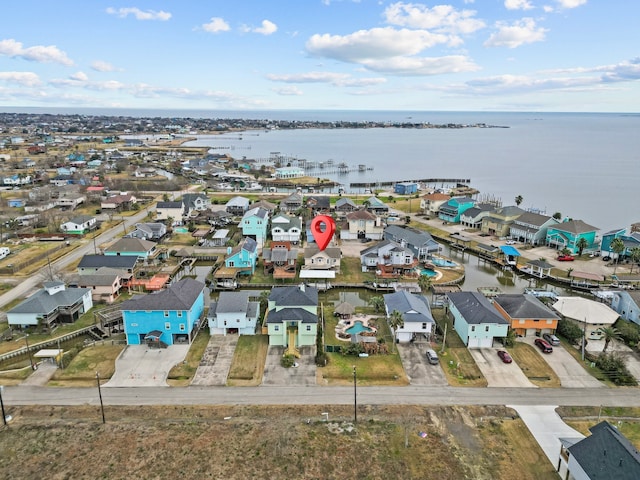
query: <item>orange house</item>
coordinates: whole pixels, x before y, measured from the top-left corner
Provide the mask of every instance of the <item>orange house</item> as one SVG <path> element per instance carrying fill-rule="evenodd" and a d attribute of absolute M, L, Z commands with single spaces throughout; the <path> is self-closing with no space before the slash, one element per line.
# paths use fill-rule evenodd
<path fill-rule="evenodd" d="M 548 307 L 534 296 L 529 294 L 503 294 L 495 297 L 493 304 L 498 311 L 510 324 L 511 328 L 520 336 L 532 336 L 555 332 L 560 317 Z"/>

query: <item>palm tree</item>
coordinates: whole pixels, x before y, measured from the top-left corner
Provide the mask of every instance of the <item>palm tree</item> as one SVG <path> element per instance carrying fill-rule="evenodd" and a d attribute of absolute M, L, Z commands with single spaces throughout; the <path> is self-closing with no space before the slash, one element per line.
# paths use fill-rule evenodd
<path fill-rule="evenodd" d="M 578 248 L 578 255 L 582 257 L 583 250 L 589 246 L 588 242 L 585 237 L 580 237 L 576 243 L 576 247 Z"/>
<path fill-rule="evenodd" d="M 615 253 L 616 253 L 616 265 L 619 264 L 620 257 L 621 253 L 625 251 L 625 246 L 623 240 L 620 238 L 614 238 L 610 245 L 611 250 Z M 615 270 L 614 268 L 614 272 L 615 274 Z"/>
<path fill-rule="evenodd" d="M 376 312 L 380 312 L 383 309 L 385 304 L 384 299 L 382 296 L 374 296 L 369 300 L 369 304 L 373 307 Z"/>
<path fill-rule="evenodd" d="M 519 206 L 523 201 L 523 197 L 521 195 L 517 195 L 515 198 L 516 207 L 517 206 Z"/>
<path fill-rule="evenodd" d="M 389 316 L 388 321 L 389 325 L 393 332 L 394 344 L 395 344 L 397 336 L 396 332 L 398 328 L 402 328 L 404 325 L 404 321 L 402 313 L 398 310 L 394 310 Z"/>
<path fill-rule="evenodd" d="M 605 344 L 603 349 L 603 353 L 606 352 L 609 345 L 612 340 L 620 340 L 621 336 L 619 330 L 612 326 L 608 327 L 599 327 L 598 332 L 602 334 L 605 340 Z"/>
<path fill-rule="evenodd" d="M 636 264 L 640 263 L 640 247 L 634 247 L 629 251 L 632 262 L 631 269 L 630 273 L 632 273 L 634 263 L 635 264 Z"/>
<path fill-rule="evenodd" d="M 430 276 L 426 275 L 420 275 L 418 279 L 418 284 L 420 288 L 423 293 L 427 291 L 431 288 L 432 284 L 432 281 Z"/>

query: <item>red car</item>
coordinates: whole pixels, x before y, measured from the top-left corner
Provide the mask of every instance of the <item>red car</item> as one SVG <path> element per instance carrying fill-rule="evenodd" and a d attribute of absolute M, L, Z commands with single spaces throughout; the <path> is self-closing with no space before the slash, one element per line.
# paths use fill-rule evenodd
<path fill-rule="evenodd" d="M 507 352 L 503 350 L 499 350 L 498 349 L 497 354 L 503 362 L 504 363 L 512 363 L 512 359 L 508 352 Z"/>
<path fill-rule="evenodd" d="M 534 342 L 537 347 L 544 353 L 552 353 L 553 349 L 551 345 L 546 341 L 540 338 L 536 338 Z"/>
<path fill-rule="evenodd" d="M 570 255 L 559 255 L 557 258 L 558 261 L 574 261 L 574 257 Z"/>

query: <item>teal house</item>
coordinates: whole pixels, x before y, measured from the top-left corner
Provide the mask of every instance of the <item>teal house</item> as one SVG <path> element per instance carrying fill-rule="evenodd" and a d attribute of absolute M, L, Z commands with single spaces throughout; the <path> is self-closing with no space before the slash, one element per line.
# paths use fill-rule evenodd
<path fill-rule="evenodd" d="M 581 238 L 586 239 L 586 245 L 585 250 L 589 250 L 593 248 L 596 243 L 596 235 L 598 228 L 591 226 L 580 220 L 569 220 L 558 224 L 549 226 L 547 230 L 546 241 L 547 246 L 560 250 L 567 249 L 574 254 L 579 252 L 578 244 Z"/>
<path fill-rule="evenodd" d="M 494 344 L 494 339 L 506 337 L 510 323 L 499 314 L 497 309 L 493 306 L 485 296 L 478 292 L 454 292 L 448 294 L 450 314 L 453 320 L 453 325 L 457 333 L 468 348 L 492 348 Z"/>
<path fill-rule="evenodd" d="M 104 250 L 104 255 L 109 256 L 135 256 L 143 260 L 154 258 L 159 254 L 159 252 L 156 247 L 156 243 L 151 241 L 135 238 L 122 238 Z"/>
<path fill-rule="evenodd" d="M 244 214 L 240 222 L 240 226 L 242 230 L 243 236 L 255 239 L 258 247 L 262 247 L 266 241 L 269 221 L 269 214 L 268 210 L 262 207 L 257 207 L 249 210 Z"/>
<path fill-rule="evenodd" d="M 634 232 L 629 235 L 626 234 L 626 229 L 616 229 L 603 234 L 602 236 L 601 249 L 603 255 L 607 254 L 613 258 L 617 258 L 617 253 L 615 253 L 611 247 L 613 240 L 617 238 L 621 239 L 625 248 L 620 254 L 620 258 L 631 257 L 633 249 L 640 248 L 640 232 Z"/>
<path fill-rule="evenodd" d="M 142 296 L 137 296 L 122 303 L 120 308 L 123 316 L 123 322 L 128 345 L 146 345 L 162 347 L 178 343 L 189 344 L 193 341 L 204 311 L 204 298 L 205 284 L 187 276 L 166 289 L 158 292 Z"/>
<path fill-rule="evenodd" d="M 445 203 L 441 205 L 437 216 L 442 220 L 449 223 L 459 223 L 461 215 L 467 210 L 471 208 L 475 205 L 475 200 L 469 197 L 455 197 L 450 199 Z"/>
<path fill-rule="evenodd" d="M 225 260 L 225 267 L 235 269 L 238 274 L 252 275 L 255 271 L 258 253 L 257 244 L 253 238 L 245 237 L 236 247 L 230 250 Z"/>
<path fill-rule="evenodd" d="M 287 347 L 287 353 L 297 354 L 298 347 L 314 346 L 316 341 L 318 319 L 317 315 L 318 303 L 318 289 L 302 284 L 298 286 L 282 287 L 274 287 L 268 299 L 266 322 L 269 338 L 269 345 Z"/>

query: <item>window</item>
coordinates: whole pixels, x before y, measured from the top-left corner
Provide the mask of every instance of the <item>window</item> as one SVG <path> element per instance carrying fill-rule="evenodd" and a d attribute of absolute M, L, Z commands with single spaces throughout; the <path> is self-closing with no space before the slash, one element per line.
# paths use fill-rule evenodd
<path fill-rule="evenodd" d="M 179 324 L 179 329 L 182 333 L 183 332 L 186 330 L 185 324 L 181 324 L 183 323 Z"/>
<path fill-rule="evenodd" d="M 471 326 L 471 332 L 475 332 L 475 326 Z"/>
<path fill-rule="evenodd" d="M 425 322 L 426 323 L 422 323 L 422 329 L 425 330 L 427 329 L 427 323 Z"/>
<path fill-rule="evenodd" d="M 279 325 L 275 325 L 274 327 L 274 331 L 279 331 Z"/>
<path fill-rule="evenodd" d="M 164 317 L 169 317 L 169 313 L 168 311 L 164 311 L 164 313 L 163 311 Z"/>
<path fill-rule="evenodd" d="M 183 316 L 183 312 L 182 311 L 178 311 L 177 313 L 177 317 L 181 318 Z"/>
<path fill-rule="evenodd" d="M 171 323 L 169 322 L 165 322 L 165 328 L 166 330 L 170 330 L 171 328 Z"/>
<path fill-rule="evenodd" d="M 311 325 L 307 325 L 306 327 L 306 331 L 309 332 L 311 331 Z"/>
<path fill-rule="evenodd" d="M 485 326 L 485 332 L 489 332 L 489 326 Z"/>

